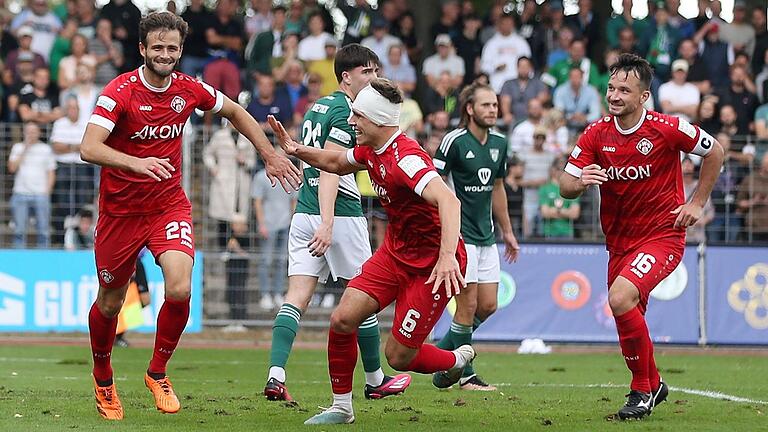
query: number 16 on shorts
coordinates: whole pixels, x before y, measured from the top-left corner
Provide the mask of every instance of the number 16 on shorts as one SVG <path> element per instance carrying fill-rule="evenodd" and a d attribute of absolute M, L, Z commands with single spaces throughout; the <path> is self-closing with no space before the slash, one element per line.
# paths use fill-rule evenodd
<path fill-rule="evenodd" d="M 653 264 L 657 262 L 656 258 L 652 255 L 647 253 L 640 252 L 633 261 L 630 265 L 630 269 L 637 277 L 642 279 L 645 275 L 649 273 L 652 268 Z"/>

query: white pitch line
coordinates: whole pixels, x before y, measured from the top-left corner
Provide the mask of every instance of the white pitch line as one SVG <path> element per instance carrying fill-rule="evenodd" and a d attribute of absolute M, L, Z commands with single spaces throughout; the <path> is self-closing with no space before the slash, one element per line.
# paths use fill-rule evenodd
<path fill-rule="evenodd" d="M 735 402 L 768 405 L 768 401 L 757 400 L 731 395 L 715 391 L 691 389 L 687 388 L 669 386 L 670 391 L 673 391 L 715 399 L 724 400 Z M 608 384 L 585 384 L 581 385 L 575 384 L 553 384 L 543 383 L 535 384 L 531 383 L 523 385 L 525 387 L 548 387 L 571 388 L 626 388 L 626 385 Z M 499 386 L 520 386 L 519 384 L 505 383 L 493 384 Z"/>

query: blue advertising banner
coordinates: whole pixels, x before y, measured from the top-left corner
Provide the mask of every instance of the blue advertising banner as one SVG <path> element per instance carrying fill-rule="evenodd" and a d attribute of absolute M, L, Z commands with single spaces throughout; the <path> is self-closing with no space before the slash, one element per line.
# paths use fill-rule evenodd
<path fill-rule="evenodd" d="M 96 276 L 93 251 L 0 250 L 0 332 L 52 332 L 88 331 L 88 316 L 90 308 L 98 292 L 98 281 Z M 155 329 L 157 315 L 164 299 L 164 285 L 161 271 L 149 253 L 143 256 L 152 302 L 142 310 L 144 324 L 130 331 L 151 332 Z M 202 253 L 197 251 L 192 277 L 192 292 L 190 316 L 186 331 L 197 332 L 202 331 Z"/>
<path fill-rule="evenodd" d="M 707 250 L 707 266 L 706 327 L 708 343 L 747 344 L 768 344 L 768 248 L 710 247 Z"/>
<path fill-rule="evenodd" d="M 476 340 L 508 341 L 529 338 L 540 338 L 546 341 L 611 342 L 617 341 L 614 320 L 607 302 L 607 253 L 602 245 L 527 244 L 522 246 L 520 257 L 516 264 L 507 264 L 502 260 L 502 274 L 498 297 L 498 310 L 474 334 Z M 649 330 L 654 341 L 674 343 L 697 343 L 699 338 L 698 294 L 698 258 L 695 248 L 687 248 L 683 261 L 674 272 L 653 291 L 648 310 Z M 447 332 L 455 305 L 453 300 L 435 328 L 435 335 L 440 338 Z"/>

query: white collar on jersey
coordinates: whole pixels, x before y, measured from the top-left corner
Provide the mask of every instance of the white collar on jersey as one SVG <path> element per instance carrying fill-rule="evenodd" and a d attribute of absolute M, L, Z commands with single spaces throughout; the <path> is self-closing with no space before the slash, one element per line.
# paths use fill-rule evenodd
<path fill-rule="evenodd" d="M 143 71 L 144 71 L 145 65 L 142 65 L 138 70 L 138 74 L 141 81 L 145 87 L 154 92 L 165 92 L 171 86 L 175 73 L 172 73 L 170 79 L 168 83 L 165 87 L 161 88 L 153 86 L 145 79 Z"/>
<path fill-rule="evenodd" d="M 387 141 L 382 147 L 377 150 L 374 150 L 375 154 L 379 155 L 383 154 L 386 150 L 399 135 L 403 133 L 402 132 L 398 127 L 398 129 Z"/>
<path fill-rule="evenodd" d="M 628 135 L 635 132 L 640 128 L 643 123 L 645 119 L 647 114 L 647 110 L 643 107 L 643 112 L 641 117 L 638 123 L 632 127 L 628 129 L 622 129 L 618 122 L 617 118 L 614 115 L 614 122 L 615 126 L 619 133 L 623 135 Z"/>

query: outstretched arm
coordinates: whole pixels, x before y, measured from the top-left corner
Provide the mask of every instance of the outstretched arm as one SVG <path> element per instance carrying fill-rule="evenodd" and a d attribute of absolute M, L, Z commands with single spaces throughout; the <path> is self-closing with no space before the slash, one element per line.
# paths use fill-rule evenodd
<path fill-rule="evenodd" d="M 301 145 L 292 140 L 282 124 L 275 117 L 270 115 L 267 119 L 276 136 L 276 140 L 288 155 L 292 155 L 313 166 L 323 171 L 340 175 L 340 176 L 358 171 L 364 168 L 348 161 L 346 151 L 340 151 L 320 149 L 309 146 Z"/>

